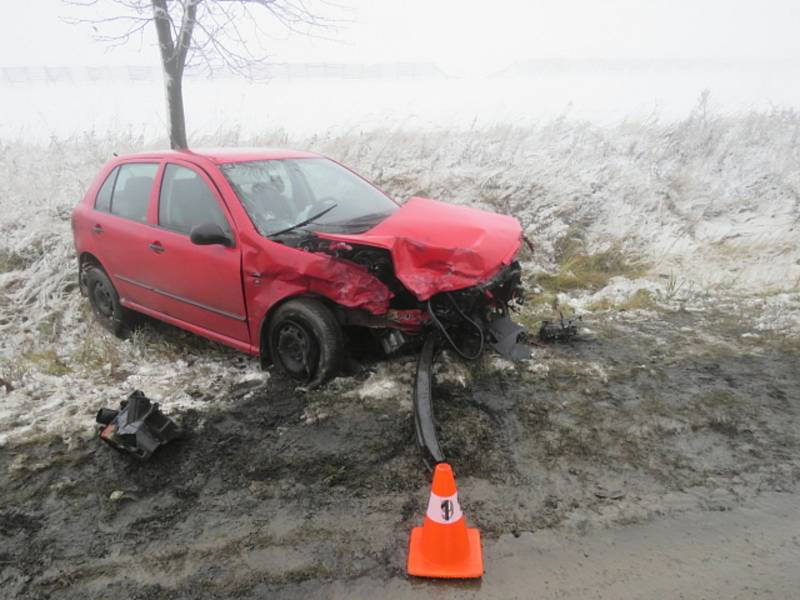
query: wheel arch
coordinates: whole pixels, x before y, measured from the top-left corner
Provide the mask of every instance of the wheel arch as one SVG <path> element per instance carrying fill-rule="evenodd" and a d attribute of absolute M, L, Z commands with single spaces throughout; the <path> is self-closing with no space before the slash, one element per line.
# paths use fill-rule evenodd
<path fill-rule="evenodd" d="M 322 295 L 308 292 L 302 292 L 300 293 L 290 294 L 282 298 L 270 306 L 262 318 L 259 327 L 258 335 L 259 345 L 259 354 L 262 367 L 267 368 L 272 362 L 272 358 L 269 351 L 269 346 L 268 333 L 270 321 L 278 309 L 289 301 L 301 299 L 312 299 L 320 301 L 333 311 L 335 317 L 336 311 L 332 309 L 337 305 L 330 299 Z"/>
<path fill-rule="evenodd" d="M 111 277 L 107 270 L 99 259 L 95 255 L 87 251 L 83 251 L 78 258 L 78 271 L 79 287 L 82 294 L 87 295 L 86 281 L 85 277 L 87 268 L 92 266 L 100 268 L 107 276 Z"/>

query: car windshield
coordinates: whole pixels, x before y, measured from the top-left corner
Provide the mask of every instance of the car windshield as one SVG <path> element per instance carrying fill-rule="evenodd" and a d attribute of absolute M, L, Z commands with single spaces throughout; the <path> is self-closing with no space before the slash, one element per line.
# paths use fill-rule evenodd
<path fill-rule="evenodd" d="M 227 163 L 220 167 L 259 232 L 265 236 L 279 235 L 307 228 L 334 233 L 353 233 L 367 230 L 397 210 L 398 206 L 394 201 L 363 179 L 335 162 L 324 158 L 296 158 Z"/>

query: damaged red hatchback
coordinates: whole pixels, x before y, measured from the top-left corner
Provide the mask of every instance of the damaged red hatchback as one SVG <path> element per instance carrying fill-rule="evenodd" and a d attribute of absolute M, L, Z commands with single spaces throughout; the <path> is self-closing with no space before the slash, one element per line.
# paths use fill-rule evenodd
<path fill-rule="evenodd" d="M 354 172 L 330 159 L 312 153 L 276 150 L 209 150 L 142 153 L 113 159 L 105 166 L 73 213 L 72 222 L 81 286 L 101 323 L 118 335 L 128 327 L 134 310 L 274 362 L 279 370 L 305 382 L 320 383 L 335 374 L 345 353 L 345 332 L 352 328 L 367 328 L 388 354 L 435 328 L 465 357 L 478 356 L 487 340 L 496 344 L 516 340 L 516 329 L 491 325 L 506 322 L 509 305 L 521 301 L 520 268 L 516 260 L 523 234 L 516 218 L 416 197 L 400 205 Z"/>

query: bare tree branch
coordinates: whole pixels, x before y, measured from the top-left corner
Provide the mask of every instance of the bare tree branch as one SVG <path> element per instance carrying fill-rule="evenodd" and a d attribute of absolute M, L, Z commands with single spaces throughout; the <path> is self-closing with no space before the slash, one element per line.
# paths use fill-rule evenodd
<path fill-rule="evenodd" d="M 254 53 L 253 45 L 269 37 L 259 22 L 259 14 L 291 33 L 321 37 L 321 33 L 345 22 L 317 14 L 311 7 L 308 0 L 105 0 L 102 4 L 97 0 L 61 0 L 64 4 L 89 10 L 106 9 L 110 4 L 116 7 L 115 15 L 99 14 L 95 16 L 63 18 L 66 23 L 88 25 L 92 27 L 95 39 L 112 46 L 124 45 L 138 35 L 141 44 L 150 21 L 154 23 L 165 79 L 165 85 L 170 125 L 170 143 L 173 148 L 187 148 L 182 89 L 182 80 L 186 66 L 202 66 L 209 75 L 221 68 L 249 78 L 254 77 L 253 68 L 263 63 L 268 56 L 262 45 L 263 54 Z M 252 27 L 255 35 L 250 37 L 241 28 L 245 22 Z M 342 8 L 325 0 L 314 0 L 319 4 Z"/>
<path fill-rule="evenodd" d="M 269 54 L 263 43 L 271 37 L 263 26 L 270 22 L 278 25 L 289 33 L 331 40 L 327 33 L 350 21 L 323 15 L 321 11 L 346 10 L 344 6 L 325 0 L 243 0 L 159 0 L 158 6 L 169 22 L 173 47 L 181 50 L 184 66 L 201 66 L 209 75 L 221 69 L 251 78 L 258 78 L 253 69 L 263 64 Z M 87 9 L 87 16 L 62 18 L 64 22 L 91 26 L 96 40 L 114 47 L 126 44 L 133 38 L 143 39 L 149 21 L 157 21 L 152 0 L 62 0 L 63 4 Z M 117 7 L 118 15 L 88 14 L 91 9 L 97 12 L 111 4 Z M 242 28 L 244 24 L 249 30 L 247 35 Z M 158 45 L 162 46 L 162 38 L 158 36 Z"/>

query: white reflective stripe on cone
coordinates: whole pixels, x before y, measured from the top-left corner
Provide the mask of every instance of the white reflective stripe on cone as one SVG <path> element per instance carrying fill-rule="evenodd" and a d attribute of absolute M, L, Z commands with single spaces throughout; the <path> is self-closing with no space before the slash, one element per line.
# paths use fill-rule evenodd
<path fill-rule="evenodd" d="M 430 496 L 426 514 L 428 518 L 437 523 L 442 524 L 452 524 L 458 521 L 463 515 L 457 497 L 457 493 L 451 496 L 443 497 L 431 493 Z"/>

